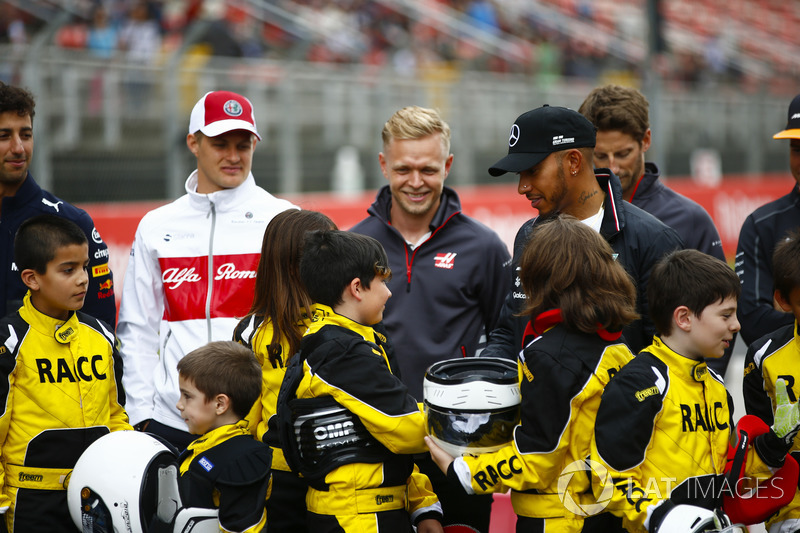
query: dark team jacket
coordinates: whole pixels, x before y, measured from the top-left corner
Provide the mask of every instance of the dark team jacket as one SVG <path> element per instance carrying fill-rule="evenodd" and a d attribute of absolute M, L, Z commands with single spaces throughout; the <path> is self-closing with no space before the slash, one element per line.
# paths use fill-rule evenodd
<path fill-rule="evenodd" d="M 271 483 L 270 468 L 272 453 L 268 446 L 252 438 L 246 420 L 235 424 L 225 425 L 210 431 L 190 444 L 180 457 L 180 475 L 179 486 L 183 506 L 219 510 L 219 525 L 226 531 L 261 532 L 266 524 L 266 504 Z"/>
<path fill-rule="evenodd" d="M 694 201 L 670 189 L 659 180 L 660 172 L 656 165 L 648 162 L 645 166 L 645 172 L 635 189 L 631 200 L 632 204 L 648 212 L 675 230 L 683 240 L 686 248 L 696 249 L 721 260 L 727 262 L 722 246 L 722 241 L 713 221 L 704 208 Z M 723 358 L 708 360 L 709 367 L 724 376 L 734 345 L 732 341 Z"/>
<path fill-rule="evenodd" d="M 659 180 L 660 172 L 656 164 L 647 162 L 645 166 L 645 172 L 638 184 L 631 199 L 631 203 L 651 214 L 676 231 L 684 242 L 686 248 L 696 249 L 726 262 L 719 233 L 712 219 L 703 207 L 693 200 L 678 193 L 669 188 Z"/>
<path fill-rule="evenodd" d="M 494 231 L 477 221 L 461 213 L 461 204 L 456 192 L 445 186 L 443 190 L 440 205 L 430 225 L 431 236 L 412 251 L 401 234 L 390 223 L 390 212 L 392 199 L 389 186 L 384 186 L 378 193 L 375 201 L 368 209 L 369 216 L 350 230 L 376 238 L 386 250 L 393 276 L 388 285 L 393 294 L 386 305 L 383 322 L 397 352 L 401 377 L 414 397 L 421 401 L 423 376 L 428 366 L 440 360 L 474 355 L 494 327 L 505 297 L 505 289 L 510 272 L 510 258 L 506 246 Z"/>
<path fill-rule="evenodd" d="M 776 310 L 773 305 L 773 274 L 772 255 L 777 243 L 784 239 L 789 231 L 800 228 L 800 193 L 796 184 L 790 193 L 758 208 L 745 219 L 739 235 L 735 263 L 735 269 L 742 286 L 742 293 L 739 299 L 737 315 L 741 325 L 741 335 L 745 342 L 749 344 L 783 326 L 793 323 L 794 319 L 791 313 L 786 313 Z"/>
<path fill-rule="evenodd" d="M 606 194 L 600 233 L 611 246 L 620 262 L 636 284 L 637 310 L 642 317 L 623 328 L 623 338 L 634 354 L 649 344 L 657 331 L 649 318 L 646 289 L 651 269 L 666 253 L 685 246 L 677 232 L 650 214 L 622 199 L 622 189 L 618 178 L 609 169 L 595 169 L 596 179 Z M 517 272 L 520 258 L 531 233 L 540 217 L 535 217 L 522 225 L 515 238 L 512 266 L 514 279 L 507 295 L 496 327 L 491 333 L 488 346 L 480 355 L 487 357 L 503 357 L 515 360 L 520 350 L 524 331 L 528 318 L 515 316 L 521 311 L 525 297 Z"/>
<path fill-rule="evenodd" d="M 580 531 L 583 518 L 566 512 L 563 492 L 568 492 L 573 501 L 583 503 L 593 499 L 588 476 L 575 475 L 566 486 L 562 486 L 562 478 L 566 468 L 577 461 L 582 461 L 589 455 L 595 420 L 603 389 L 620 369 L 633 359 L 632 353 L 619 339 L 621 334 L 600 330 L 595 335 L 573 330 L 563 324 L 560 311 L 556 309 L 543 312 L 526 331 L 527 344 L 520 356 L 521 423 L 515 428 L 513 442 L 497 452 L 459 458 L 469 469 L 450 469 L 448 477 L 458 472 L 462 486 L 471 493 L 504 492 L 511 488 L 511 500 L 516 515 L 548 518 L 565 516 L 574 518 L 570 531 Z M 548 416 L 541 416 L 545 409 Z"/>
<path fill-rule="evenodd" d="M 0 282 L 0 293 L 4 307 L 3 315 L 14 312 L 20 307 L 27 288 L 22 282 L 19 271 L 13 261 L 13 248 L 14 238 L 19 227 L 26 219 L 43 214 L 54 214 L 68 219 L 80 226 L 87 236 L 89 248 L 89 282 L 84 305 L 82 311 L 105 322 L 115 329 L 116 322 L 116 312 L 113 276 L 109 266 L 109 251 L 88 213 L 60 199 L 40 187 L 29 173 L 15 196 L 2 198 L 2 210 L 0 214 L 0 271 L 2 275 Z"/>

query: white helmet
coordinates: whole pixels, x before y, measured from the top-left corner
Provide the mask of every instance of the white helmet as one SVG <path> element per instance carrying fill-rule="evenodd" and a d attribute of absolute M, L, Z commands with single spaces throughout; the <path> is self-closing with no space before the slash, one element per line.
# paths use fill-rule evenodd
<path fill-rule="evenodd" d="M 714 511 L 698 506 L 686 504 L 679 504 L 669 511 L 663 518 L 657 529 L 658 533 L 704 533 L 719 532 L 731 533 L 747 530 L 737 525 L 732 525 L 729 519 L 723 512 L 718 510 Z"/>
<path fill-rule="evenodd" d="M 465 454 L 477 454 L 496 451 L 512 440 L 514 427 L 520 423 L 520 397 L 518 371 L 516 363 L 506 359 L 470 357 L 447 360 L 432 364 L 426 372 L 423 383 L 423 393 L 428 433 L 437 444 L 451 455 L 458 457 Z"/>
<path fill-rule="evenodd" d="M 140 533 L 146 532 L 149 522 L 156 514 L 158 505 L 159 481 L 159 471 L 176 463 L 176 455 L 156 438 L 144 433 L 133 431 L 116 431 L 103 436 L 90 445 L 83 453 L 77 462 L 70 478 L 67 493 L 70 515 L 76 526 L 82 531 Z"/>

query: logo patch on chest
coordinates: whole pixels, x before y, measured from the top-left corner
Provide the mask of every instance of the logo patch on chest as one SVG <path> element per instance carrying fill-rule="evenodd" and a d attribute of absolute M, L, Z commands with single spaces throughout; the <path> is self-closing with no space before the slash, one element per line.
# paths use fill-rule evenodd
<path fill-rule="evenodd" d="M 435 256 L 434 261 L 434 266 L 438 268 L 453 269 L 454 265 L 454 260 L 457 254 L 458 253 L 440 253 Z"/>
<path fill-rule="evenodd" d="M 198 461 L 198 464 L 204 469 L 208 472 L 209 472 L 213 469 L 214 465 L 205 457 L 201 457 Z"/>

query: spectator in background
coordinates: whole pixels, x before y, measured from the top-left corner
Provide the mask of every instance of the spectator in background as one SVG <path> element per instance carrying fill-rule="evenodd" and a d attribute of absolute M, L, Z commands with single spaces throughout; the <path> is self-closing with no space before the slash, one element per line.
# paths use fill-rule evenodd
<path fill-rule="evenodd" d="M 401 378 L 417 401 L 422 401 L 422 383 L 425 372 L 431 364 L 445 359 L 475 356 L 494 326 L 505 297 L 505 288 L 510 278 L 508 249 L 495 232 L 462 213 L 459 197 L 454 190 L 444 186 L 454 157 L 450 152 L 450 127 L 435 110 L 412 106 L 399 110 L 387 121 L 382 132 L 383 150 L 379 155 L 381 169 L 388 182 L 378 193 L 375 201 L 368 209 L 369 216 L 353 227 L 351 231 L 374 237 L 384 246 L 394 275 L 388 284 L 393 296 L 386 304 L 384 322 L 390 342 L 394 345 Z M 468 496 L 448 481 L 425 453 L 416 458 L 421 471 L 429 476 L 442 504 L 446 524 L 466 524 L 488 533 L 491 504 L 491 495 Z"/>
<path fill-rule="evenodd" d="M 97 5 L 92 16 L 92 24 L 88 32 L 88 36 L 86 45 L 90 53 L 95 57 L 102 59 L 111 59 L 115 53 L 117 49 L 118 36 L 117 31 L 109 22 L 108 11 L 101 5 Z"/>
<path fill-rule="evenodd" d="M 150 69 L 156 63 L 161 47 L 161 34 L 159 25 L 150 13 L 148 5 L 145 1 L 141 0 L 134 5 L 129 14 L 129 18 L 123 26 L 119 34 L 119 48 L 124 51 L 126 60 L 129 66 L 139 67 L 130 71 L 126 82 L 127 94 L 129 103 L 132 107 L 132 111 L 141 111 L 142 107 L 149 97 L 150 87 L 152 83 Z"/>
<path fill-rule="evenodd" d="M 39 214 L 54 214 L 68 219 L 79 225 L 87 237 L 89 245 L 89 281 L 85 301 L 81 311 L 101 320 L 114 329 L 116 322 L 116 307 L 112 273 L 109 267 L 109 252 L 89 214 L 40 188 L 29 171 L 34 149 L 33 121 L 35 112 L 35 99 L 27 90 L 0 82 L 0 242 L 0 289 L 4 314 L 15 312 L 20 308 L 27 290 L 13 261 L 13 243 L 18 227 L 27 219 Z"/>
<path fill-rule="evenodd" d="M 712 219 L 705 209 L 696 202 L 668 188 L 659 178 L 660 172 L 655 163 L 645 161 L 646 153 L 651 145 L 651 130 L 649 124 L 649 103 L 641 92 L 634 88 L 617 85 L 608 85 L 592 90 L 578 109 L 597 129 L 593 164 L 599 168 L 609 168 L 619 179 L 622 186 L 623 199 L 648 212 L 675 230 L 680 236 L 687 248 L 694 248 L 726 262 L 719 233 Z M 724 357 L 709 361 L 709 366 L 724 376 L 733 348 L 733 342 Z"/>
<path fill-rule="evenodd" d="M 88 30 L 86 44 L 88 50 L 91 55 L 99 60 L 106 62 L 110 61 L 116 53 L 118 44 L 118 33 L 115 27 L 110 24 L 108 13 L 104 6 L 101 4 L 96 6 L 92 16 L 92 23 Z M 104 99 L 104 81 L 107 70 L 104 65 L 97 68 L 90 83 L 90 93 L 88 105 L 88 110 L 93 114 L 99 113 L 103 105 Z"/>
<path fill-rule="evenodd" d="M 777 244 L 786 238 L 788 232 L 800 226 L 800 127 L 800 93 L 789 104 L 787 125 L 785 129 L 775 134 L 773 139 L 789 139 L 789 166 L 795 182 L 788 194 L 758 208 L 745 219 L 739 235 L 735 263 L 735 268 L 743 286 L 737 314 L 741 325 L 741 336 L 748 345 L 781 327 L 793 323 L 793 315 L 781 310 L 774 300 L 774 292 L 772 254 Z"/>
<path fill-rule="evenodd" d="M 186 143 L 197 161 L 197 168 L 186 181 L 186 194 L 173 202 L 147 213 L 138 226 L 125 279 L 120 310 L 119 338 L 125 371 L 123 382 L 127 396 L 126 409 L 135 427 L 161 436 L 182 450 L 194 439 L 175 405 L 179 394 L 176 366 L 185 354 L 211 341 L 230 339 L 239 318 L 246 315 L 251 302 L 263 234 L 273 216 L 294 206 L 286 200 L 278 199 L 256 185 L 251 169 L 253 153 L 259 136 L 251 102 L 241 95 L 226 91 L 216 91 L 205 94 L 192 109 Z"/>

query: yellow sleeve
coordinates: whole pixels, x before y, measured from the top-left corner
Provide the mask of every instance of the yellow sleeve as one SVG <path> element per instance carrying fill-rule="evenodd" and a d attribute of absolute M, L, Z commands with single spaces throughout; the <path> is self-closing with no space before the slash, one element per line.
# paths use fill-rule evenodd
<path fill-rule="evenodd" d="M 412 523 L 416 523 L 416 517 L 429 512 L 437 512 L 441 517 L 442 509 L 438 497 L 433 491 L 432 485 L 428 477 L 419 471 L 418 467 L 414 464 L 414 469 L 407 482 L 408 504 L 408 511 L 411 515 Z"/>
<path fill-rule="evenodd" d="M 462 462 L 468 469 L 469 480 L 466 479 L 467 473 L 456 466 L 456 472 L 464 485 L 468 483 L 472 493 L 479 494 L 496 493 L 505 493 L 510 489 L 521 491 L 532 489 L 542 489 L 550 487 L 559 474 L 563 456 L 567 447 L 563 438 L 562 443 L 554 452 L 545 454 L 535 453 L 521 455 L 513 441 L 508 445 L 493 453 L 457 458 L 456 463 Z"/>

